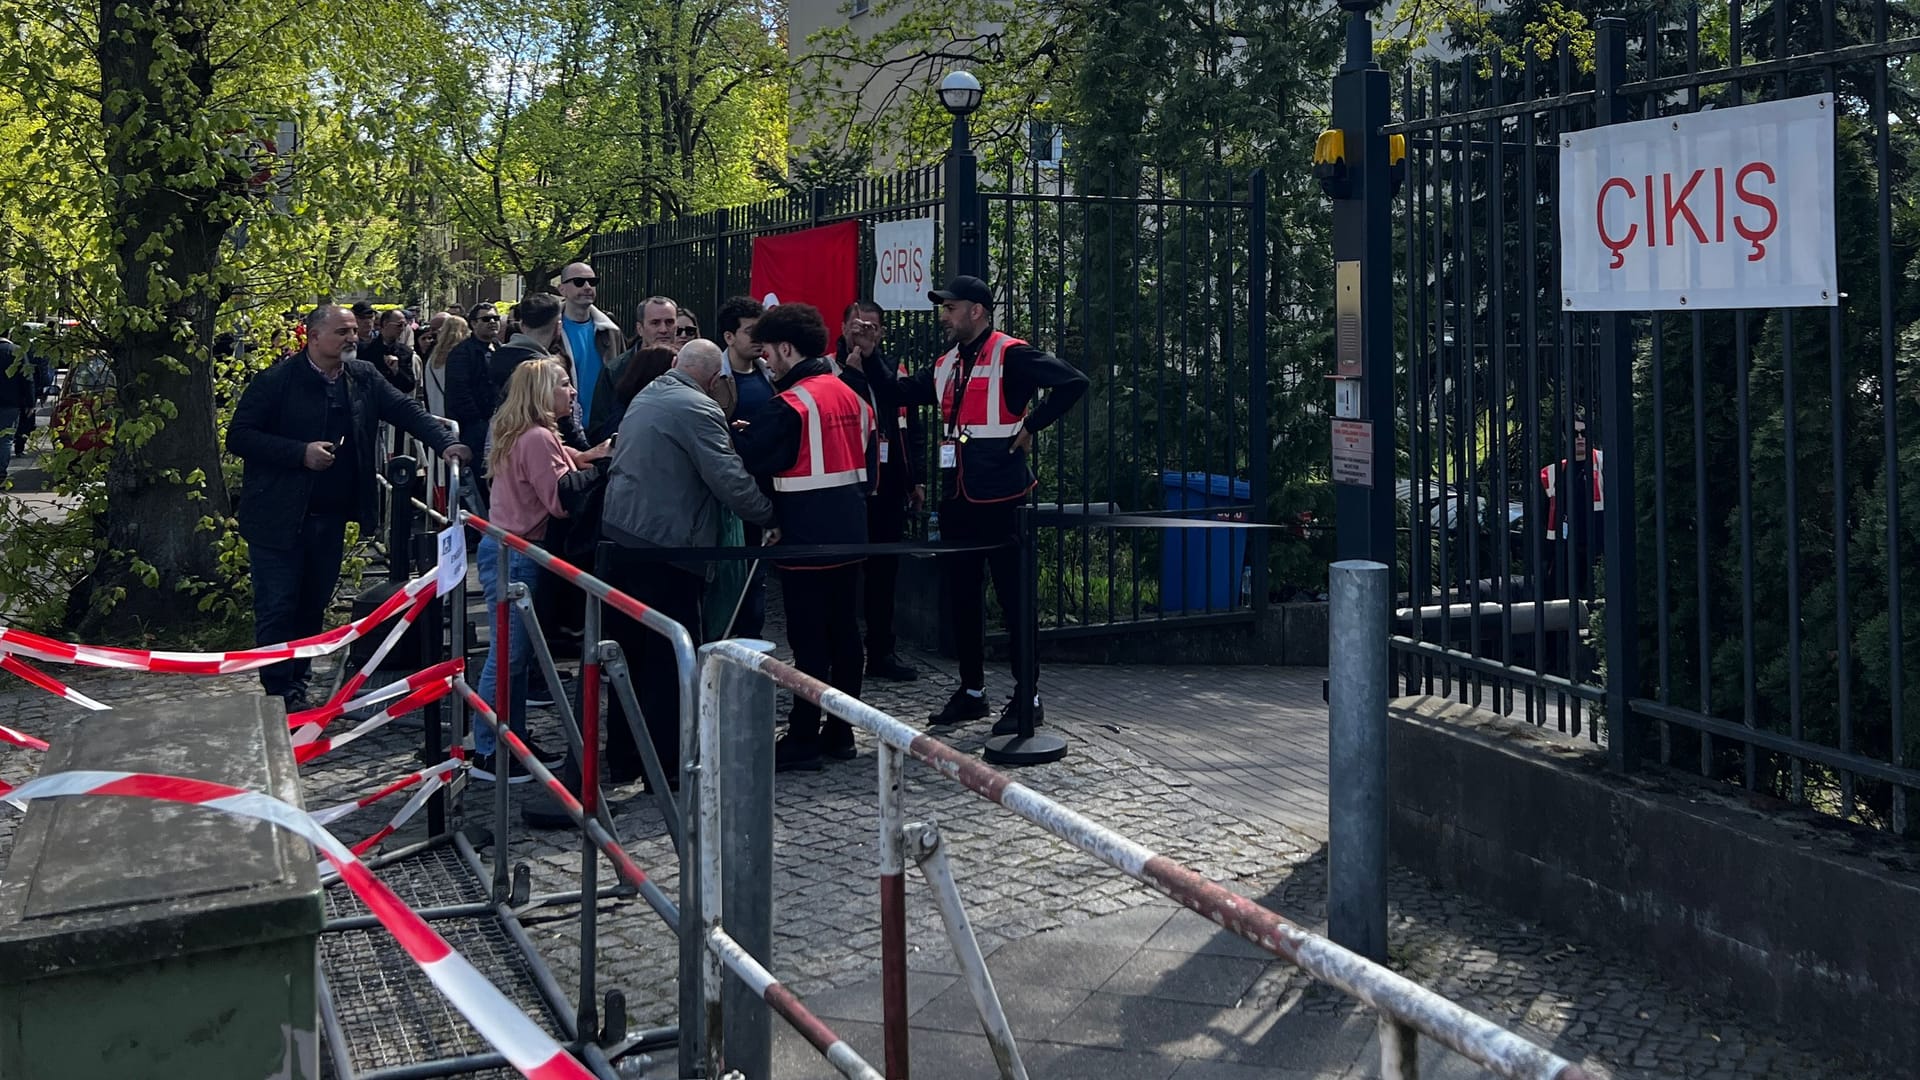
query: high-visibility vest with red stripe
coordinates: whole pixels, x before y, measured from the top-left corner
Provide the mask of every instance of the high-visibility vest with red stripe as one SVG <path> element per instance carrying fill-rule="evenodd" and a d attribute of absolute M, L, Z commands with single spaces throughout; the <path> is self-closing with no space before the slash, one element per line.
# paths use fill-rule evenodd
<path fill-rule="evenodd" d="M 961 370 L 959 347 L 950 350 L 936 362 L 934 379 L 941 441 L 958 441 L 957 468 L 951 482 L 954 493 L 973 503 L 1005 502 L 1025 496 L 1037 483 L 1023 453 L 1011 454 L 1009 444 L 1021 431 L 1025 415 L 1007 410 L 1004 393 L 1005 361 L 1008 349 L 1027 343 L 996 330 L 987 333 L 968 373 Z"/>
<path fill-rule="evenodd" d="M 802 492 L 866 483 L 866 446 L 874 427 L 871 406 L 838 378 L 828 373 L 807 378 L 778 395 L 800 416 L 801 436 L 794 463 L 773 476 L 773 486 L 777 492 Z"/>
<path fill-rule="evenodd" d="M 990 331 L 974 360 L 963 394 L 959 390 L 962 383 L 959 346 L 950 350 L 936 362 L 935 381 L 943 439 L 966 435 L 970 441 L 978 439 L 1009 439 L 1018 434 L 1024 416 L 1006 410 L 1003 389 L 1006 350 L 1026 343 L 996 330 Z M 955 416 L 954 399 L 959 394 L 959 414 Z"/>
<path fill-rule="evenodd" d="M 1561 470 L 1568 467 L 1568 461 L 1564 458 L 1560 463 L 1544 467 L 1540 472 L 1540 482 L 1548 498 L 1546 527 L 1548 538 L 1564 537 L 1566 526 L 1560 512 L 1557 479 Z M 1593 511 L 1604 511 L 1604 459 L 1602 450 L 1595 449 L 1590 451 L 1591 466 L 1592 506 Z"/>

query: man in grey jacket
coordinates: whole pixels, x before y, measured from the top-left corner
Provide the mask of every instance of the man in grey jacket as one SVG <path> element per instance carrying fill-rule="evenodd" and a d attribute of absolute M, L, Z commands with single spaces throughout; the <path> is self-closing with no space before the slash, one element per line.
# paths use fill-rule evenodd
<path fill-rule="evenodd" d="M 775 522 L 774 508 L 734 451 L 723 411 L 708 394 L 724 363 L 717 345 L 697 340 L 680 349 L 673 368 L 642 390 L 627 408 L 616 440 L 602 517 L 602 536 L 617 546 L 600 573 L 611 584 L 687 627 L 698 644 L 703 623 L 701 605 L 711 563 L 684 564 L 623 557 L 623 550 L 657 547 L 711 547 L 719 544 L 720 508 L 724 505 L 746 521 L 771 529 Z M 679 758 L 679 693 L 672 650 L 666 639 L 608 608 L 605 615 L 607 632 L 634 662 L 635 689 L 651 740 L 669 777 L 676 777 Z M 608 768 L 614 782 L 627 782 L 641 775 L 641 762 L 618 705 L 609 727 Z M 769 532 L 767 543 L 776 542 L 777 532 Z"/>

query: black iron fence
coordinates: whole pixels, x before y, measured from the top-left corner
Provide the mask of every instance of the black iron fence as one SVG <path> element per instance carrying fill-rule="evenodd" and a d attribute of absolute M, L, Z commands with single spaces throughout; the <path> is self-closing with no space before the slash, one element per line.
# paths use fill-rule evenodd
<path fill-rule="evenodd" d="M 1600 22 L 1591 51 L 1565 40 L 1550 57 L 1477 57 L 1408 73 L 1400 89 L 1410 169 L 1400 239 L 1403 427 L 1400 649 L 1409 686 L 1447 692 L 1608 744 L 1623 766 L 1647 757 L 1834 815 L 1910 832 L 1909 792 L 1920 788 L 1919 680 L 1913 668 L 1920 606 L 1902 600 L 1903 570 L 1920 562 L 1920 414 L 1910 343 L 1920 328 L 1916 150 L 1910 57 L 1920 50 L 1907 6 L 1886 1 L 1776 3 Z M 1841 298 L 1838 307 L 1591 315 L 1560 310 L 1558 136 L 1575 129 L 1824 92 L 1836 95 L 1835 209 Z M 1594 463 L 1610 475 L 1603 507 L 1581 505 Z M 1568 533 L 1545 527 L 1550 480 Z"/>
<path fill-rule="evenodd" d="M 1041 437 L 1035 456 L 1038 505 L 1082 512 L 1204 510 L 1210 515 L 1258 522 L 1267 504 L 1266 427 L 1266 377 L 1264 181 L 1261 176 L 1200 169 L 1163 173 L 1150 170 L 1090 190 L 1058 170 L 1035 167 L 1003 184 L 983 184 L 977 215 L 1001 328 L 1055 353 L 1089 375 L 1091 388 L 1076 412 Z M 1177 620 L 1246 620 L 1266 602 L 1266 540 L 1242 530 L 1124 530 L 1051 525 L 1039 536 L 1042 634 L 1104 632 Z M 747 291 L 754 237 L 849 220 L 871 223 L 934 216 L 937 266 L 944 266 L 948 233 L 942 169 L 929 167 L 601 236 L 592 248 L 604 308 L 630 324 L 642 299 L 664 294 L 695 313 L 711 337 L 711 315 L 723 298 Z M 933 311 L 899 311 L 887 314 L 886 348 L 918 371 L 948 348 Z M 874 268 L 873 231 L 862 228 L 857 281 L 864 296 Z"/>

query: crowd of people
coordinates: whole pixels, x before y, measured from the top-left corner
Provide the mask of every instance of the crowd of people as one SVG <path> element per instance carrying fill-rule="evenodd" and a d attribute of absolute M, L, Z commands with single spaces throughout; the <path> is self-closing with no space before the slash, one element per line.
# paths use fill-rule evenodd
<path fill-rule="evenodd" d="M 450 458 L 471 462 L 470 504 L 500 527 L 585 566 L 703 639 L 764 634 L 768 566 L 779 575 L 787 637 L 797 667 L 857 696 L 866 677 L 912 681 L 919 673 L 898 655 L 893 624 L 898 557 L 862 549 L 903 539 L 911 514 L 928 506 L 928 467 L 937 468 L 942 534 L 973 546 L 944 556 L 962 685 L 929 722 L 942 729 L 985 718 L 984 611 L 987 570 L 1003 610 L 1022 611 L 1023 589 L 1013 551 L 1017 507 L 1035 484 L 1027 458 L 1034 434 L 1063 416 L 1085 392 L 1086 378 L 1070 365 L 992 327 L 992 293 L 982 280 L 963 276 L 931 294 L 951 349 L 916 371 L 884 348 L 886 312 L 868 300 L 849 305 L 834 332 L 816 308 L 735 297 L 720 305 L 707 339 L 692 314 L 662 295 L 638 304 L 633 341 L 596 303 L 599 279 L 587 262 L 563 268 L 554 293 L 532 293 L 504 312 L 489 302 L 415 319 L 403 311 L 321 304 L 304 318 L 305 346 L 248 384 L 228 432 L 228 446 L 246 464 L 239 522 L 253 552 L 257 640 L 264 644 L 317 632 L 338 576 L 346 523 L 373 524 L 380 421 Z M 669 643 L 609 608 L 604 629 L 631 661 L 640 715 L 629 723 L 614 697 L 605 757 L 613 783 L 644 780 L 639 732 L 677 786 L 680 693 Z M 578 593 L 539 573 L 530 558 L 486 538 L 475 553 L 488 605 L 500 605 L 499 567 L 533 591 L 542 629 L 579 628 Z M 774 751 L 778 770 L 811 770 L 858 753 L 850 728 L 800 701 Z M 506 649 L 513 730 L 525 737 L 527 708 L 568 692 L 533 675 L 529 630 L 514 613 Z M 293 659 L 262 671 L 262 686 L 294 710 L 307 705 L 308 664 Z M 765 560 L 718 560 L 674 553 L 730 547 L 764 549 Z M 1039 689 L 1019 670 L 996 732 L 1013 730 L 1013 702 Z M 536 752 L 577 783 L 577 762 L 537 747 Z M 531 825 L 567 825 L 565 814 L 528 807 Z M 493 643 L 480 678 L 491 687 L 501 643 Z M 478 725 L 475 749 L 490 753 L 493 732 Z"/>

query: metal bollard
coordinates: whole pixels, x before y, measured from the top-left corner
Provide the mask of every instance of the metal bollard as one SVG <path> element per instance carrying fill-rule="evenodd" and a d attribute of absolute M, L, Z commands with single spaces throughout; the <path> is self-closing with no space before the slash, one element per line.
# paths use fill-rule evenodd
<path fill-rule="evenodd" d="M 774 797 L 774 759 L 775 689 L 772 680 L 733 663 L 718 665 L 717 703 L 721 712 L 718 750 L 722 876 L 721 901 L 722 922 L 730 936 L 760 964 L 771 966 Z M 723 981 L 724 1061 L 748 1080 L 767 1080 L 771 1075 L 772 1013 L 762 999 L 733 976 Z M 771 653 L 771 642 L 747 641 L 750 646 Z"/>
<path fill-rule="evenodd" d="M 1339 944 L 1377 963 L 1387 961 L 1387 913 L 1386 884 L 1391 801 L 1388 770 L 1388 570 L 1383 564 L 1352 559 L 1330 565 L 1329 773 L 1329 936 Z"/>

